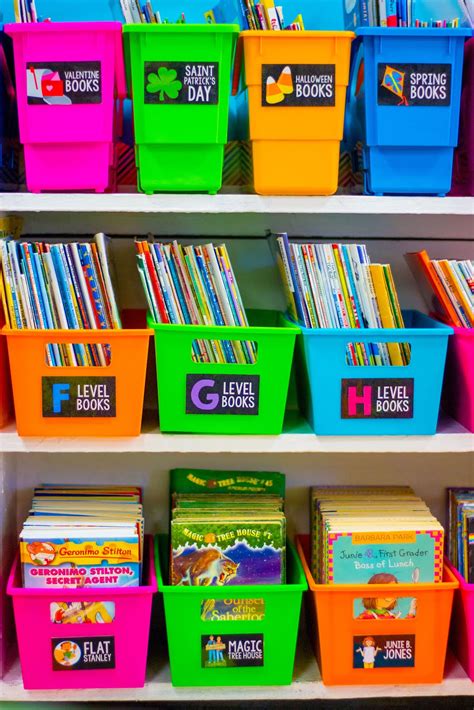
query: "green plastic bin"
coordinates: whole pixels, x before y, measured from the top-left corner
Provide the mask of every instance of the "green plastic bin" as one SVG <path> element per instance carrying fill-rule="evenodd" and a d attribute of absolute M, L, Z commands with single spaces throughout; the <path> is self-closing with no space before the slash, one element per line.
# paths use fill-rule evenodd
<path fill-rule="evenodd" d="M 162 24 L 158 25 L 127 25 L 123 27 L 124 47 L 129 93 L 133 99 L 136 162 L 138 175 L 138 189 L 149 194 L 156 192 L 200 192 L 217 193 L 222 185 L 224 150 L 227 139 L 233 56 L 239 29 L 237 25 L 205 25 Z"/>
<path fill-rule="evenodd" d="M 177 432 L 219 434 L 281 434 L 283 424 L 296 337 L 300 332 L 299 328 L 285 319 L 281 313 L 273 311 L 248 310 L 250 327 L 208 326 L 157 324 L 148 316 L 148 326 L 154 330 L 157 372 L 160 427 L 163 432 Z M 255 364 L 208 364 L 195 362 L 192 357 L 192 342 L 196 340 L 254 341 L 257 345 L 257 355 Z"/>
<path fill-rule="evenodd" d="M 159 592 L 163 594 L 172 682 L 173 686 L 244 686 L 289 685 L 292 681 L 302 597 L 307 585 L 302 565 L 293 545 L 287 541 L 287 585 L 248 585 L 200 587 L 170 586 L 168 582 L 169 556 L 169 540 L 167 536 L 155 537 L 155 557 Z M 223 652 L 224 663 L 209 667 L 205 647 L 210 636 L 221 637 L 226 647 Z M 212 618 L 213 613 L 226 616 L 225 620 Z M 242 620 L 238 616 L 259 617 Z M 230 649 L 236 660 L 230 660 Z"/>

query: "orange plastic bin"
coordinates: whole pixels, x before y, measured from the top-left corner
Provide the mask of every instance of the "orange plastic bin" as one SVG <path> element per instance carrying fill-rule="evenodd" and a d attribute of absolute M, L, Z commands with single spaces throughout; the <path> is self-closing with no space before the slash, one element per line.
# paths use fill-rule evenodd
<path fill-rule="evenodd" d="M 8 357 L 6 338 L 0 333 L 0 429 L 4 428 L 9 422 L 12 417 L 12 399 L 10 375 Z M 0 305 L 0 331 L 4 324 L 4 314 Z"/>
<path fill-rule="evenodd" d="M 454 593 L 460 584 L 445 564 L 443 582 L 435 584 L 404 584 L 324 585 L 315 583 L 308 566 L 309 554 L 309 536 L 298 536 L 297 549 L 304 568 L 309 587 L 307 597 L 311 636 L 323 681 L 326 685 L 427 684 L 441 683 L 443 678 L 450 622 Z M 387 618 L 360 618 L 358 611 L 362 599 L 386 598 L 387 594 L 397 600 L 397 609 L 409 610 L 416 599 L 416 612 L 411 615 L 404 611 L 398 619 L 396 614 Z M 367 645 L 379 649 L 371 665 L 369 655 L 363 655 Z"/>
<path fill-rule="evenodd" d="M 22 436 L 60 437 L 65 436 L 114 437 L 119 436 L 126 437 L 139 436 L 141 429 L 147 360 L 151 331 L 147 329 L 99 330 L 14 330 L 3 328 L 7 340 L 18 434 Z M 110 364 L 104 367 L 50 367 L 46 361 L 46 345 L 55 344 L 108 344 L 112 353 Z"/>
<path fill-rule="evenodd" d="M 250 139 L 252 143 L 255 192 L 264 195 L 331 195 L 337 191 L 340 149 L 343 133 L 346 94 L 349 78 L 351 43 L 355 36 L 352 32 L 296 31 L 249 31 L 242 33 L 246 84 L 248 88 Z"/>

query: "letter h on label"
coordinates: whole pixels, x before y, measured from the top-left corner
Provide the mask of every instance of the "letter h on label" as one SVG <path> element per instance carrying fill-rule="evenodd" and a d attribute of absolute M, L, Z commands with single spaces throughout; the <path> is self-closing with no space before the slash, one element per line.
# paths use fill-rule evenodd
<path fill-rule="evenodd" d="M 370 416 L 372 409 L 372 386 L 363 386 L 363 395 L 361 396 L 357 394 L 357 387 L 352 386 L 348 388 L 348 412 L 349 416 L 357 416 L 357 409 L 358 405 L 363 405 L 363 412 L 364 416 Z"/>

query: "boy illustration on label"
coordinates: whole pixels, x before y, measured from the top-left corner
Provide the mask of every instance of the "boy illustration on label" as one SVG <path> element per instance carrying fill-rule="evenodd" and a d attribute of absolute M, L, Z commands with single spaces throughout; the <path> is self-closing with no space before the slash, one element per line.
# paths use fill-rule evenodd
<path fill-rule="evenodd" d="M 363 639 L 362 647 L 360 647 L 355 651 L 362 655 L 364 665 L 364 669 L 373 669 L 375 665 L 375 660 L 378 653 L 382 651 L 382 649 L 376 646 L 374 638 L 369 636 Z"/>
<path fill-rule="evenodd" d="M 219 663 L 219 662 L 224 663 L 223 651 L 225 648 L 225 644 L 222 643 L 222 641 L 221 636 L 217 636 L 216 643 L 216 652 L 215 650 L 216 658 L 216 662 Z"/>
<path fill-rule="evenodd" d="M 216 645 L 215 638 L 212 634 L 209 638 L 209 640 L 206 645 L 206 650 L 208 653 L 208 663 L 213 665 L 216 661 Z"/>
<path fill-rule="evenodd" d="M 367 620 L 374 619 L 378 620 L 401 619 L 401 611 L 396 611 L 398 603 L 398 598 L 393 596 L 387 591 L 387 595 L 361 599 L 364 610 L 357 618 Z M 380 573 L 374 575 L 369 579 L 368 584 L 398 584 L 398 580 L 394 575 L 386 573 Z M 406 619 L 416 618 L 417 603 L 416 599 L 412 599 Z"/>

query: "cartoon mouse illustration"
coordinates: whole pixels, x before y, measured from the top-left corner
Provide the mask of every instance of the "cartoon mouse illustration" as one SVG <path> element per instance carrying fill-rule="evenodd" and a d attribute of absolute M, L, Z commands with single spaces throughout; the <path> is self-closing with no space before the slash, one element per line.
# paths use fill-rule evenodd
<path fill-rule="evenodd" d="M 46 566 L 55 560 L 56 552 L 54 547 L 51 543 L 45 542 L 34 542 L 27 545 L 28 552 L 33 563 L 43 566 Z"/>

